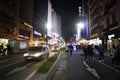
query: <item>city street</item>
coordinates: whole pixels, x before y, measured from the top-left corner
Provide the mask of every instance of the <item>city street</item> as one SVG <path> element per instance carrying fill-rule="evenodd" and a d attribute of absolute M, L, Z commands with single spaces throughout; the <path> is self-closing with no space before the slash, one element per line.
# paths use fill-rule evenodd
<path fill-rule="evenodd" d="M 22 56 L 19 56 L 15 57 L 11 57 L 11 58 L 0 61 L 0 74 L 1 80 L 28 80 L 29 75 L 36 71 L 36 70 L 39 66 L 43 60 L 39 61 L 25 61 L 23 57 Z"/>
<path fill-rule="evenodd" d="M 0 0 L 0 80 L 44 80 L 42 79 L 49 80 L 120 80 L 120 9 L 119 11 L 120 5 L 120 0 Z M 47 61 L 41 70 L 47 69 L 47 73 L 40 75 L 37 71 L 39 67 L 44 61 Z M 50 58 L 53 62 L 48 65 L 49 61 L 49 57 L 54 55 L 58 52 L 59 56 L 56 61 L 56 56 L 54 60 L 54 58 Z M 84 58 L 89 55 L 89 59 Z M 90 60 L 89 60 L 91 56 L 94 57 Z M 72 49 L 73 52 L 71 56 Z M 79 50 L 83 50 L 82 52 Z M 85 54 L 84 56 L 83 51 Z M 105 58 L 104 54 L 105 52 Z"/>
<path fill-rule="evenodd" d="M 73 54 L 71 57 L 68 52 L 67 64 L 66 73 L 66 74 L 64 78 L 64 80 L 120 80 L 120 67 L 119 65 L 111 64 L 111 57 L 107 56 L 105 56 L 105 61 L 103 62 L 99 62 L 97 54 L 96 56 L 95 54 L 92 61 L 84 61 L 84 56 L 79 54 L 79 52 L 73 52 Z"/>

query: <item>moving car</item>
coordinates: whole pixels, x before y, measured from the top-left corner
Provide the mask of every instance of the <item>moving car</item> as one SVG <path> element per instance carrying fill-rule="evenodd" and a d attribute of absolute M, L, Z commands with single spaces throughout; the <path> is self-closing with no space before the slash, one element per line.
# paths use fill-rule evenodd
<path fill-rule="evenodd" d="M 26 53 L 23 55 L 26 60 L 39 60 L 45 58 L 47 58 L 49 55 L 49 48 L 46 46 L 39 46 L 35 47 L 30 47 L 30 51 Z"/>
<path fill-rule="evenodd" d="M 52 46 L 52 51 L 59 51 L 61 49 L 57 46 Z"/>

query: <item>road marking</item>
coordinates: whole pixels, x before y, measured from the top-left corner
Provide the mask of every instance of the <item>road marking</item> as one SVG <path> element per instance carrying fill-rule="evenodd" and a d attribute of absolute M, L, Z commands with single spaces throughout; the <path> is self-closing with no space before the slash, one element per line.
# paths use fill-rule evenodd
<path fill-rule="evenodd" d="M 120 67 L 120 65 L 117 66 Z"/>
<path fill-rule="evenodd" d="M 6 74 L 5 77 L 14 73 L 21 71 L 25 69 L 30 65 L 34 63 L 35 62 L 30 62 L 32 63 L 29 63 L 21 67 L 17 67 L 15 68 L 11 71 Z"/>
<path fill-rule="evenodd" d="M 87 64 L 88 63 L 84 62 L 82 63 L 87 67 L 86 70 L 87 70 L 100 80 L 100 78 L 95 69 L 94 68 L 90 68 Z"/>
<path fill-rule="evenodd" d="M 120 74 L 120 71 L 116 69 L 115 69 L 112 67 L 102 62 L 100 63 L 111 69 Z"/>
<path fill-rule="evenodd" d="M 5 77 L 7 77 L 7 76 L 17 72 L 23 70 L 27 68 L 25 67 L 16 67 L 16 68 L 6 74 Z"/>
<path fill-rule="evenodd" d="M 4 61 L 0 61 L 0 65 L 2 63 L 8 62 L 8 60 L 2 60 Z"/>
<path fill-rule="evenodd" d="M 32 77 L 36 72 L 36 69 L 35 71 L 25 78 L 25 80 L 30 80 Z"/>
<path fill-rule="evenodd" d="M 0 67 L 0 69 L 6 68 L 6 67 L 14 65 L 19 63 L 22 62 L 21 60 L 20 62 L 18 62 L 11 64 Z"/>

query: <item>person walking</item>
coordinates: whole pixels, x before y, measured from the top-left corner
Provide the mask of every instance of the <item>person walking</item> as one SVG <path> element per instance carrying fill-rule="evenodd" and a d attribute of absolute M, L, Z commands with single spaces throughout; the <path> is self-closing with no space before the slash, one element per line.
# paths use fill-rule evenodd
<path fill-rule="evenodd" d="M 92 60 L 94 54 L 93 47 L 93 43 L 92 45 L 88 45 L 88 54 L 89 60 Z"/>
<path fill-rule="evenodd" d="M 71 57 L 72 55 L 73 46 L 71 45 L 69 45 L 70 55 Z"/>
<path fill-rule="evenodd" d="M 3 43 L 0 43 L 0 55 L 3 55 Z"/>
<path fill-rule="evenodd" d="M 103 45 L 101 44 L 100 43 L 98 47 L 99 57 L 99 62 L 104 61 L 104 55 L 105 49 Z"/>
<path fill-rule="evenodd" d="M 85 61 L 87 61 L 88 53 L 88 46 L 86 45 L 83 50 L 85 58 Z"/>

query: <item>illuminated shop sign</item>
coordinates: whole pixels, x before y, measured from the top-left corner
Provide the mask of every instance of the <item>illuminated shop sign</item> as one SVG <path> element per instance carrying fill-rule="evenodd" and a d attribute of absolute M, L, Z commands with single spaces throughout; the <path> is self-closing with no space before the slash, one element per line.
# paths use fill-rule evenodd
<path fill-rule="evenodd" d="M 36 31 L 34 31 L 34 35 L 35 34 L 39 36 L 43 35 L 42 34 Z"/>
<path fill-rule="evenodd" d="M 108 35 L 108 38 L 111 39 L 112 37 L 116 37 L 115 36 L 113 33 L 112 35 Z"/>

